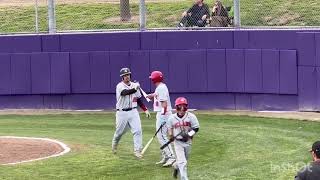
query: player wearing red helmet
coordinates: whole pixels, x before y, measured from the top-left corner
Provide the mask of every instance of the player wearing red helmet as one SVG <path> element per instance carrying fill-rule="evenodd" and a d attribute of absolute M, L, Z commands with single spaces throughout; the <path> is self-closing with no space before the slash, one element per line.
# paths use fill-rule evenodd
<path fill-rule="evenodd" d="M 171 105 L 169 92 L 167 87 L 165 83 L 163 82 L 164 78 L 162 72 L 158 71 L 153 71 L 149 77 L 156 87 L 155 91 L 153 94 L 149 94 L 147 97 L 154 100 L 154 102 L 153 107 L 155 112 L 157 112 L 156 117 L 156 129 L 158 129 L 161 125 L 162 124 L 166 124 L 169 117 L 172 113 L 171 111 L 172 109 Z M 171 145 L 169 146 L 168 146 L 162 150 L 162 159 L 158 162 L 155 164 L 161 164 L 165 167 L 170 166 L 175 162 L 175 158 L 173 150 Z M 161 146 L 165 144 L 168 140 L 168 129 L 166 125 L 164 125 L 157 135 L 158 140 Z"/>
<path fill-rule="evenodd" d="M 180 180 L 188 180 L 187 171 L 187 162 L 191 149 L 191 145 L 193 136 L 198 132 L 200 126 L 197 117 L 192 113 L 187 111 L 188 105 L 187 99 L 183 97 L 178 97 L 175 102 L 175 106 L 177 113 L 170 116 L 168 122 L 168 127 L 169 129 L 168 133 L 171 141 L 173 141 L 176 154 L 176 162 L 173 166 L 174 170 L 173 173 L 173 177 L 177 178 L 177 176 L 180 172 Z"/>

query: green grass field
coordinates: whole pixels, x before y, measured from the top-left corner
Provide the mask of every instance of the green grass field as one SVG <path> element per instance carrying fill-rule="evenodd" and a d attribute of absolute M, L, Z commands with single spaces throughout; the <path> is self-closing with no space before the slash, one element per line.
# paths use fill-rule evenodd
<path fill-rule="evenodd" d="M 266 0 L 262 1 L 248 0 L 241 0 L 241 21 L 243 26 L 320 26 L 320 4 L 318 0 L 301 1 L 293 0 Z M 56 9 L 57 27 L 58 31 L 73 30 L 113 29 L 121 29 L 132 28 L 136 29 L 139 27 L 138 23 L 139 5 L 131 2 L 131 12 L 133 17 L 133 21 L 124 23 L 119 21 L 119 4 L 106 3 L 94 4 L 57 4 Z M 190 7 L 193 1 L 189 0 L 185 0 L 177 2 L 162 2 L 159 0 L 159 2 L 147 2 L 147 28 L 161 28 L 176 27 L 177 23 L 181 17 L 181 13 Z M 19 32 L 35 32 L 35 27 L 34 6 L 0 6 L 0 33 Z M 40 7 L 39 10 L 40 23 L 39 21 L 40 31 L 46 32 L 48 28 L 47 23 L 47 7 Z M 234 2 L 231 0 L 223 0 L 225 6 L 231 6 Z M 211 10 L 213 2 L 213 0 L 207 1 Z"/>
<path fill-rule="evenodd" d="M 72 148 L 72 152 L 61 157 L 13 166 L 0 166 L 0 179 L 38 180 L 47 179 L 64 179 L 68 180 L 77 179 L 87 180 L 92 179 L 121 180 L 129 179 L 140 180 L 166 180 L 171 179 L 171 169 L 159 167 L 154 164 L 160 158 L 158 142 L 154 141 L 142 160 L 138 160 L 133 156 L 132 137 L 130 133 L 126 134 L 121 141 L 118 154 L 114 156 L 111 152 L 111 141 L 114 130 L 114 113 L 105 113 L 101 114 L 82 114 L 42 115 L 4 115 L 0 116 L 0 135 L 43 137 L 57 139 L 67 144 Z M 305 163 L 310 162 L 310 155 L 308 151 L 311 145 L 319 136 L 320 123 L 303 121 L 265 118 L 257 118 L 245 116 L 218 116 L 202 114 L 198 114 L 201 127 L 199 134 L 195 137 L 189 162 L 189 175 L 191 180 L 204 180 L 223 179 L 228 180 L 243 179 L 274 179 L 283 180 L 292 179 L 298 169 Z M 154 120 L 148 120 L 143 117 L 142 121 L 144 142 L 145 144 L 154 132 Z"/>

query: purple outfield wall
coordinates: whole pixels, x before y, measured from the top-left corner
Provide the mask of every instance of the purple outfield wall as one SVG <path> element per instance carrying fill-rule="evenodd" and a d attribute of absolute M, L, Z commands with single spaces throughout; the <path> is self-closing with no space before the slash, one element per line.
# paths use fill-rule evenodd
<path fill-rule="evenodd" d="M 123 32 L 76 34 L 39 35 L 9 36 L 0 36 L 0 108 L 54 108 L 77 109 L 113 109 L 115 105 L 115 86 L 120 81 L 119 70 L 123 67 L 129 67 L 133 72 L 133 78 L 139 80 L 145 91 L 154 91 L 154 87 L 147 77 L 152 70 L 160 70 L 164 73 L 166 82 L 171 92 L 172 101 L 179 96 L 185 96 L 189 99 L 191 108 L 204 109 L 274 110 L 307 110 L 316 111 L 320 110 L 320 98 L 318 88 L 320 84 L 320 33 L 308 31 L 301 32 L 294 30 L 245 30 L 215 31 L 169 31 Z"/>

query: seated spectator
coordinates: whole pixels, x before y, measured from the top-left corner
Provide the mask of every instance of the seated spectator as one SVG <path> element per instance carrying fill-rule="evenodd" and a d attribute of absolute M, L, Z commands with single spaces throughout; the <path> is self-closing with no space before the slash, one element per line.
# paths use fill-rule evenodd
<path fill-rule="evenodd" d="M 179 22 L 178 27 L 192 27 L 194 26 L 203 27 L 207 24 L 207 20 L 209 17 L 210 16 L 209 9 L 208 5 L 203 2 L 205 0 L 195 0 L 195 2 L 193 6 L 187 11 L 183 12 L 181 21 Z"/>
<path fill-rule="evenodd" d="M 309 165 L 300 170 L 295 177 L 295 180 L 320 180 L 320 141 L 318 141 L 314 143 L 311 150 L 310 151 L 312 156 L 313 162 Z"/>
<path fill-rule="evenodd" d="M 223 6 L 221 1 L 219 0 L 217 0 L 214 5 L 212 11 L 210 21 L 210 26 L 213 27 L 227 27 L 230 23 L 229 16 L 228 18 L 228 13 L 227 9 Z"/>

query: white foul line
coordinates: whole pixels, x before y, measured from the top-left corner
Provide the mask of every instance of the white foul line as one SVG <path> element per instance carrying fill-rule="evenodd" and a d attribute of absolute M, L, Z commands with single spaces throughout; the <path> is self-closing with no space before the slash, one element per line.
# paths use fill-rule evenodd
<path fill-rule="evenodd" d="M 13 163 L 1 164 L 0 165 L 15 165 L 17 164 L 30 162 L 42 160 L 50 158 L 55 157 L 61 156 L 71 151 L 71 149 L 65 144 L 59 141 L 47 138 L 42 138 L 28 137 L 24 137 L 6 136 L 0 136 L 0 138 L 4 138 L 21 139 L 25 139 L 40 140 L 47 141 L 55 143 L 59 145 L 63 148 L 63 151 L 57 154 L 54 154 L 50 156 L 44 157 L 39 158 L 35 159 L 28 160 L 16 162 Z"/>

